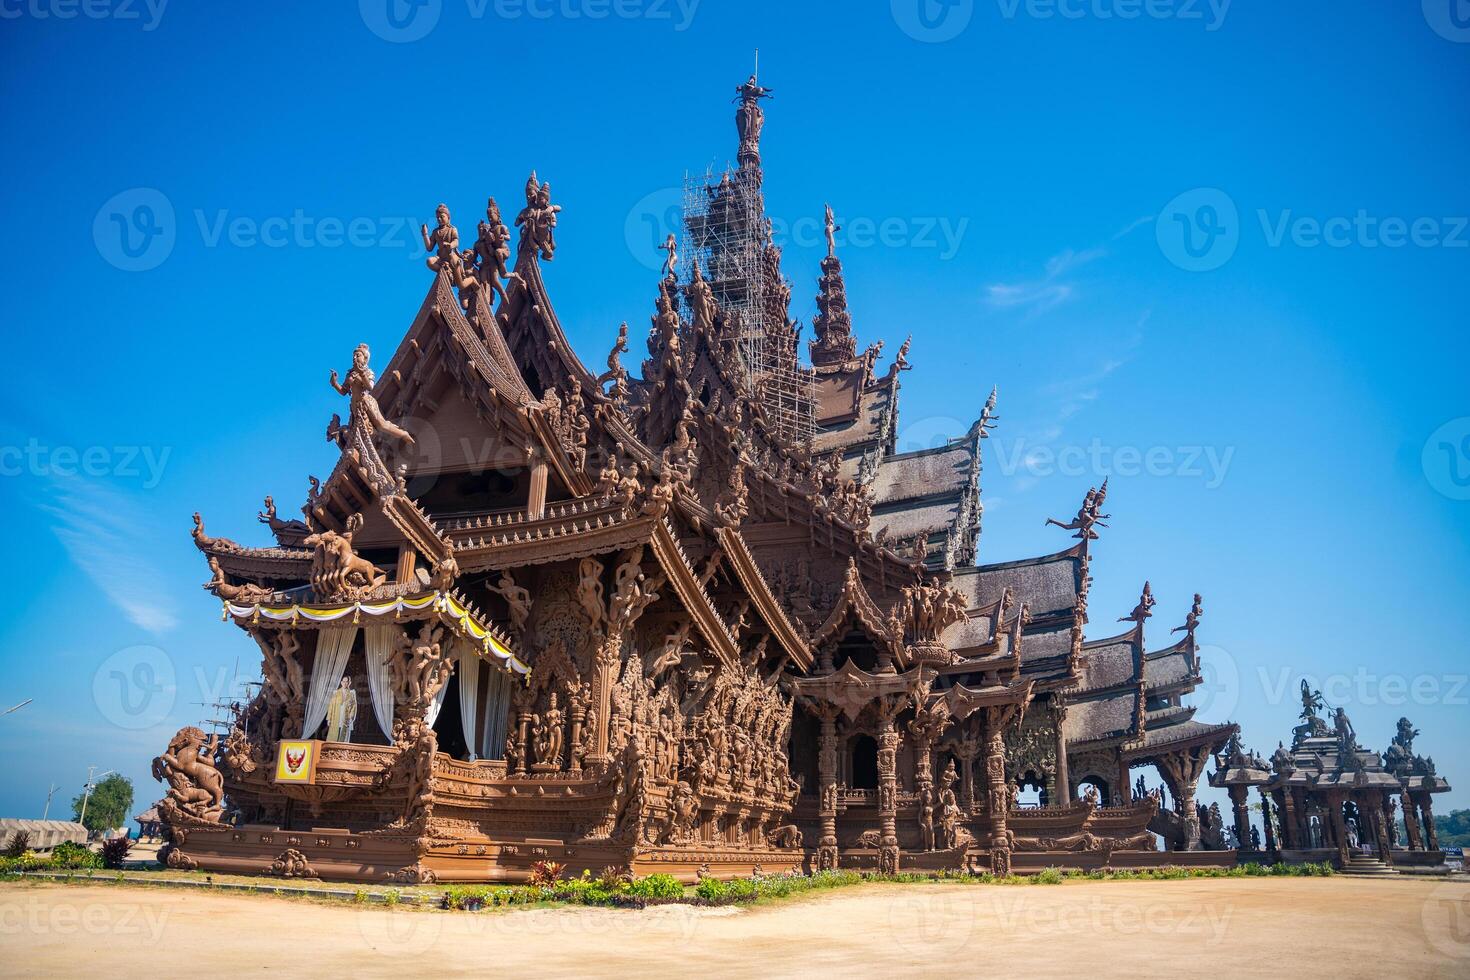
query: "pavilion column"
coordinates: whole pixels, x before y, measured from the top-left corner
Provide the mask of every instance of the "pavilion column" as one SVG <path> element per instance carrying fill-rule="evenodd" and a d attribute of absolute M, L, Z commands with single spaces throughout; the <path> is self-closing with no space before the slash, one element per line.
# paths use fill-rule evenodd
<path fill-rule="evenodd" d="M 1066 805 L 1072 801 L 1073 797 L 1071 788 L 1065 736 L 1063 731 L 1065 714 L 1065 702 L 1058 697 L 1053 700 L 1054 710 L 1056 745 L 1055 750 L 1056 756 L 1055 775 L 1056 789 L 1052 803 L 1056 805 Z"/>
<path fill-rule="evenodd" d="M 920 801 L 919 819 L 923 850 L 933 850 L 935 843 L 934 825 L 935 801 L 933 793 L 933 778 L 931 732 L 923 720 L 916 718 L 910 725 L 910 731 L 914 738 L 914 772 L 916 793 Z"/>
<path fill-rule="evenodd" d="M 1433 817 L 1431 796 L 1428 792 L 1420 793 L 1422 818 L 1422 826 L 1428 851 L 1436 851 L 1440 849 Z"/>
<path fill-rule="evenodd" d="M 819 740 L 819 816 L 821 823 L 821 836 L 818 849 L 818 869 L 831 870 L 838 867 L 838 851 L 836 829 L 837 807 L 837 737 L 836 728 L 837 708 L 824 703 L 814 707 L 821 724 Z"/>
<path fill-rule="evenodd" d="M 1234 826 L 1238 850 L 1251 850 L 1248 804 L 1248 787 L 1244 785 L 1230 785 L 1227 790 L 1233 805 Z"/>
<path fill-rule="evenodd" d="M 1262 786 L 1260 790 L 1264 833 L 1264 844 L 1268 854 L 1275 855 L 1279 854 L 1272 818 L 1272 803 L 1269 795 Z"/>
<path fill-rule="evenodd" d="M 1380 859 L 1391 866 L 1394 862 L 1392 853 L 1393 849 L 1388 816 L 1386 806 L 1389 796 L 1385 793 L 1380 795 L 1373 808 L 1373 819 L 1376 843 L 1380 852 Z"/>
<path fill-rule="evenodd" d="M 1401 809 L 1403 814 L 1408 840 L 1408 846 L 1410 850 L 1424 850 L 1425 846 L 1419 823 L 1416 804 L 1408 791 L 1403 791 L 1401 798 Z"/>
<path fill-rule="evenodd" d="M 537 520 L 544 516 L 547 492 L 548 474 L 548 466 L 544 460 L 538 459 L 533 464 L 530 471 L 530 488 L 527 511 L 528 519 Z"/>
<path fill-rule="evenodd" d="M 988 804 L 991 828 L 989 845 L 992 874 L 1009 875 L 1011 868 L 1011 854 L 1007 826 L 1010 798 L 1005 773 L 1005 749 L 1001 719 L 996 712 L 987 712 L 985 719 L 985 758 Z"/>
<path fill-rule="evenodd" d="M 886 874 L 894 874 L 898 872 L 899 856 L 896 825 L 897 799 L 897 755 L 900 738 L 894 722 L 895 710 L 886 710 L 890 707 L 885 705 L 881 713 L 878 759 L 880 838 L 879 871 Z"/>
<path fill-rule="evenodd" d="M 1391 850 L 1399 846 L 1397 830 L 1395 823 L 1395 816 L 1396 806 L 1391 793 L 1385 792 L 1381 798 L 1381 806 L 1382 820 L 1388 843 L 1388 849 Z"/>
<path fill-rule="evenodd" d="M 1170 760 L 1173 764 L 1170 768 L 1176 774 L 1175 785 L 1170 787 L 1175 797 L 1175 809 L 1182 819 L 1184 826 L 1184 835 L 1180 850 L 1198 850 L 1200 846 L 1200 838 L 1201 832 L 1199 814 L 1195 799 L 1196 787 L 1196 780 L 1192 775 L 1187 759 L 1182 759 L 1176 756 Z"/>
<path fill-rule="evenodd" d="M 1130 778 L 1132 769 L 1120 750 L 1118 760 L 1118 771 L 1114 793 L 1115 805 L 1124 806 L 1132 801 L 1132 790 Z"/>
<path fill-rule="evenodd" d="M 1329 794 L 1328 803 L 1330 810 L 1330 822 L 1341 867 L 1345 867 L 1349 861 L 1349 846 L 1345 820 L 1343 812 L 1344 801 L 1340 793 Z"/>
<path fill-rule="evenodd" d="M 1282 847 L 1288 849 L 1294 849 L 1302 847 L 1299 836 L 1299 817 L 1296 810 L 1295 803 L 1291 790 L 1287 789 L 1277 790 L 1277 806 L 1281 816 Z"/>

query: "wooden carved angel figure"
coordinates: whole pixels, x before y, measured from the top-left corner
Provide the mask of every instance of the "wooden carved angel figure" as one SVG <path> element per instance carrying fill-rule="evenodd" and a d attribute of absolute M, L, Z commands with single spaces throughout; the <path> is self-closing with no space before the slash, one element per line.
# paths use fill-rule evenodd
<path fill-rule="evenodd" d="M 659 250 L 667 252 L 663 263 L 662 274 L 665 279 L 677 279 L 676 271 L 678 259 L 676 235 L 670 233 L 664 243 L 658 246 Z"/>
<path fill-rule="evenodd" d="M 441 268 L 447 271 L 451 283 L 457 287 L 462 286 L 467 278 L 457 229 L 451 222 L 448 206 L 442 203 L 436 207 L 436 228 L 431 232 L 427 225 L 421 225 L 421 235 L 426 251 L 433 253 L 425 262 L 431 271 L 438 272 Z"/>
<path fill-rule="evenodd" d="M 337 742 L 350 742 L 357 715 L 357 697 L 350 677 L 344 676 L 328 700 L 327 711 L 327 740 Z"/>
<path fill-rule="evenodd" d="M 350 397 L 350 409 L 349 426 L 360 426 L 366 429 L 368 434 L 375 432 L 386 433 L 409 447 L 414 446 L 414 440 L 408 432 L 385 418 L 372 392 L 376 379 L 369 366 L 370 350 L 366 343 L 357 345 L 353 354 L 353 365 L 347 375 L 345 384 L 341 383 L 335 370 L 331 371 L 330 381 L 333 387 L 339 394 Z"/>
<path fill-rule="evenodd" d="M 549 182 L 540 183 L 534 170 L 528 179 L 525 190 L 526 204 L 518 216 L 515 223 L 522 230 L 521 247 L 522 251 L 529 249 L 538 252 L 543 260 L 552 260 L 555 251 L 554 233 L 557 212 L 561 210 L 560 206 L 551 204 Z"/>
<path fill-rule="evenodd" d="M 557 694 L 553 690 L 550 694 L 546 713 L 534 716 L 533 743 L 536 759 L 534 769 L 558 769 L 560 766 L 563 741 L 562 713 L 558 706 Z"/>
<path fill-rule="evenodd" d="M 474 249 L 480 260 L 477 269 L 479 279 L 499 296 L 503 305 L 508 300 L 502 284 L 515 275 L 507 270 L 506 261 L 510 256 L 508 227 L 504 225 L 498 205 L 494 198 L 490 197 L 487 202 L 486 219 L 480 222 L 477 229 L 478 235 Z"/>

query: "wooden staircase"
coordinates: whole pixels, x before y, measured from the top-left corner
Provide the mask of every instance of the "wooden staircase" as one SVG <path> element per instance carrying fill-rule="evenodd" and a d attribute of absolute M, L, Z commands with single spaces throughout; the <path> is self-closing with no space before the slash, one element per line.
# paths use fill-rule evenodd
<path fill-rule="evenodd" d="M 1399 872 L 1378 858 L 1365 852 L 1352 852 L 1349 856 L 1348 862 L 1339 870 L 1341 874 L 1366 877 L 1387 877 L 1398 876 Z"/>

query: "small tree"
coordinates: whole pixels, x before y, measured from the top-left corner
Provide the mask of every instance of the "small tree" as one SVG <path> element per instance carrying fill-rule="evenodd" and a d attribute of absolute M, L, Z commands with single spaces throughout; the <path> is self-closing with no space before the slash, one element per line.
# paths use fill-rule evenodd
<path fill-rule="evenodd" d="M 97 783 L 88 798 L 85 790 L 72 801 L 73 814 L 89 831 L 94 833 L 123 826 L 132 807 L 133 799 L 133 786 L 130 779 L 114 773 Z M 84 799 L 86 810 L 83 818 Z"/>

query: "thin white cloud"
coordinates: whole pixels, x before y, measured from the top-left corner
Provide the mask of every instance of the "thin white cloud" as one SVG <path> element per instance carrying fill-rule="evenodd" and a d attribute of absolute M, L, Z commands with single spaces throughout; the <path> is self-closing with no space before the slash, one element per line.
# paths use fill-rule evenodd
<path fill-rule="evenodd" d="M 991 307 L 999 309 L 1025 309 L 1028 316 L 1039 315 L 1076 297 L 1077 291 L 1076 283 L 1064 280 L 1068 274 L 1109 254 L 1106 248 L 1095 247 L 1079 250 L 1067 249 L 1049 258 L 1045 264 L 1045 275 L 1040 279 L 1010 283 L 993 283 L 986 288 L 986 300 Z"/>
<path fill-rule="evenodd" d="M 178 624 L 177 605 L 165 576 L 147 559 L 157 545 L 149 532 L 152 522 L 147 512 L 129 496 L 99 482 L 79 478 L 53 481 L 51 500 L 40 507 L 52 520 L 52 528 L 73 563 L 137 626 L 154 634 L 174 628 Z"/>

